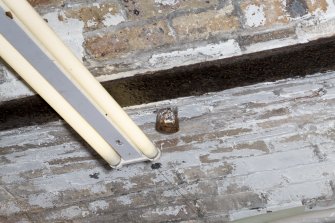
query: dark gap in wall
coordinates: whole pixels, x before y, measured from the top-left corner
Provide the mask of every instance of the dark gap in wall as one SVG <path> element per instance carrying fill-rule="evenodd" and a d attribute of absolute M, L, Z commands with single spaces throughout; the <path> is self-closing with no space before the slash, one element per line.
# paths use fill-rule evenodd
<path fill-rule="evenodd" d="M 103 83 L 104 86 L 118 102 L 123 106 L 127 106 L 152 102 L 180 97 L 195 95 L 201 95 L 205 93 L 220 91 L 231 88 L 249 85 L 261 82 L 273 81 L 282 79 L 307 75 L 330 70 L 335 70 L 335 38 L 327 38 L 308 43 L 272 50 L 230 58 L 180 67 L 152 73 L 140 74 L 135 76 Z M 29 97 L 10 101 L 0 104 L 0 130 L 15 128 L 28 125 L 39 124 L 60 119 L 60 117 L 50 108 L 51 107 L 38 96 L 31 96 Z"/>

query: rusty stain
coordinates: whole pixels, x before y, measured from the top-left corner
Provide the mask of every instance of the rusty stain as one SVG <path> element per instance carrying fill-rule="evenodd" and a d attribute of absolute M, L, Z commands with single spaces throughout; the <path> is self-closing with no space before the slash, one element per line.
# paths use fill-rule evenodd
<path fill-rule="evenodd" d="M 161 109 L 157 112 L 156 123 L 156 130 L 162 133 L 174 133 L 179 131 L 179 125 L 178 112 L 177 108 L 164 108 L 166 109 Z"/>

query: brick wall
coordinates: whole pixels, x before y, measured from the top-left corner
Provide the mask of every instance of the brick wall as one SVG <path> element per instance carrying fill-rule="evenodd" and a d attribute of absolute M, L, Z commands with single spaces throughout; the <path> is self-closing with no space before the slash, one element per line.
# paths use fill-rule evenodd
<path fill-rule="evenodd" d="M 260 0 L 160 0 L 100 0 L 96 1 L 82 0 L 30 0 L 30 2 L 77 55 L 100 81 L 105 81 L 168 68 L 206 61 L 231 57 L 306 42 L 335 34 L 335 5 L 333 0 L 274 0 L 270 1 Z M 26 86 L 5 68 L 0 74 L 0 102 L 32 94 Z"/>

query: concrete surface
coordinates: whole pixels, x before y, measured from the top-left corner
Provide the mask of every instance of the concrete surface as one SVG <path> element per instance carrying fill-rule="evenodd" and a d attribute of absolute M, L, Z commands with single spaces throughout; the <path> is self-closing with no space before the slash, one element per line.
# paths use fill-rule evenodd
<path fill-rule="evenodd" d="M 335 202 L 334 193 L 334 174 L 335 156 L 334 149 L 335 72 L 330 72 L 299 79 L 291 79 L 232 89 L 200 96 L 183 98 L 127 108 L 127 112 L 163 152 L 161 159 L 154 165 L 150 163 L 142 163 L 125 167 L 119 170 L 112 170 L 72 131 L 62 121 L 58 121 L 7 130 L 0 132 L 0 222 L 60 222 L 64 221 L 81 222 L 164 222 L 168 221 L 185 222 L 223 222 L 293 208 L 300 208 L 308 210 L 322 210 L 334 207 Z M 161 134 L 155 131 L 155 110 L 170 106 L 179 107 L 180 132 L 169 135 Z"/>

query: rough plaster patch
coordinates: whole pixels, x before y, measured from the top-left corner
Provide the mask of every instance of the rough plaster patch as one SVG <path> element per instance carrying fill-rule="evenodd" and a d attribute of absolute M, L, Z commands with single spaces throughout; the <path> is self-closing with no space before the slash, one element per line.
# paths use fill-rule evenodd
<path fill-rule="evenodd" d="M 107 27 L 110 26 L 114 26 L 119 24 L 120 23 L 125 21 L 125 19 L 122 14 L 116 14 L 114 15 L 110 13 L 106 14 L 103 18 L 105 19 L 101 22 Z"/>
<path fill-rule="evenodd" d="M 173 67 L 177 65 L 180 66 L 198 62 L 203 61 L 226 58 L 232 56 L 241 55 L 241 50 L 238 43 L 232 39 L 225 42 L 221 42 L 217 44 L 209 44 L 205 46 L 202 46 L 185 50 L 168 52 L 168 53 L 155 54 L 150 58 L 149 62 L 151 66 L 155 67 L 164 65 Z"/>
<path fill-rule="evenodd" d="M 176 206 L 172 207 L 167 207 L 161 208 L 157 208 L 151 211 L 153 212 L 150 213 L 154 214 L 163 215 L 171 216 L 175 216 L 181 211 L 182 211 L 186 214 L 187 214 L 186 209 L 186 207 L 184 206 Z"/>
<path fill-rule="evenodd" d="M 300 43 L 305 43 L 306 41 L 305 39 L 293 38 L 285 38 L 287 39 L 269 40 L 271 41 L 257 43 L 246 47 L 246 49 L 244 53 L 250 53 L 259 52 L 265 50 L 273 49 L 293 45 Z"/>
<path fill-rule="evenodd" d="M 301 26 L 297 27 L 296 33 L 301 40 L 306 42 L 318 39 L 322 37 L 322 38 L 326 37 L 330 37 L 334 35 L 335 31 L 335 18 L 333 18 L 328 20 L 322 21 L 316 26 L 315 25 Z M 334 11 L 335 13 L 335 9 L 334 7 Z"/>
<path fill-rule="evenodd" d="M 164 6 L 169 5 L 172 6 L 170 5 L 174 5 L 180 2 L 178 1 L 180 0 L 155 0 L 155 3 L 158 4 L 164 5 Z"/>
<path fill-rule="evenodd" d="M 53 201 L 56 199 L 54 194 L 39 194 L 35 195 L 36 194 L 29 196 L 29 200 L 28 201 L 30 205 L 35 205 L 44 208 L 48 208 L 53 207 Z"/>
<path fill-rule="evenodd" d="M 21 210 L 14 201 L 11 201 L 7 202 L 0 202 L 0 215 L 8 215 L 17 213 L 21 211 Z"/>
<path fill-rule="evenodd" d="M 245 16 L 246 14 L 246 22 L 249 27 L 257 27 L 265 24 L 266 19 L 264 11 L 264 7 L 263 5 L 259 6 L 255 5 L 249 5 L 246 9 Z"/>
<path fill-rule="evenodd" d="M 87 27 L 90 27 L 95 26 L 99 23 L 97 22 L 93 19 L 90 20 L 88 20 L 86 24 L 87 24 Z"/>
<path fill-rule="evenodd" d="M 0 85 L 0 102 L 12 100 L 29 96 L 36 94 L 30 87 L 22 81 L 20 80 L 10 80 L 12 81 L 5 82 L 1 84 Z"/>
<path fill-rule="evenodd" d="M 133 202 L 132 201 L 129 197 L 130 196 L 121 196 L 123 197 L 118 197 L 117 200 L 117 202 L 121 203 L 123 205 L 129 205 Z"/>
<path fill-rule="evenodd" d="M 93 212 L 95 213 L 100 210 L 107 210 L 105 209 L 109 208 L 109 205 L 106 201 L 102 200 L 97 200 L 99 201 L 95 201 L 91 203 L 90 202 L 88 209 Z"/>
<path fill-rule="evenodd" d="M 69 18 L 66 17 L 65 14 L 58 11 L 56 11 L 44 15 L 43 18 L 47 19 L 49 25 L 58 35 L 72 51 L 77 57 L 77 58 L 81 60 L 84 55 L 84 50 L 83 46 L 84 38 L 83 36 L 84 22 L 77 19 Z M 59 21 L 58 17 L 61 15 L 65 18 L 67 18 L 62 21 Z"/>
<path fill-rule="evenodd" d="M 94 193 L 105 193 L 107 190 L 105 186 L 106 185 L 97 184 L 95 185 L 93 185 L 91 189 L 91 192 Z"/>
<path fill-rule="evenodd" d="M 331 18 L 335 17 L 335 2 L 332 0 L 326 0 L 326 1 L 328 5 L 328 7 L 326 13 L 322 14 L 322 16 L 320 17 L 326 18 L 324 19 Z"/>
<path fill-rule="evenodd" d="M 4 83 L 0 83 L 0 102 L 3 101 L 13 100 L 14 99 L 28 96 L 36 94 L 24 81 L 20 80 L 19 76 L 17 74 L 13 73 L 13 71 L 4 66 L 1 66 L 1 71 L 2 79 L 4 79 Z"/>
<path fill-rule="evenodd" d="M 71 207 L 61 210 L 60 213 L 55 213 L 50 216 L 47 217 L 49 220 L 61 218 L 65 219 L 69 219 L 77 217 L 82 215 L 82 210 L 77 206 L 71 206 Z"/>

